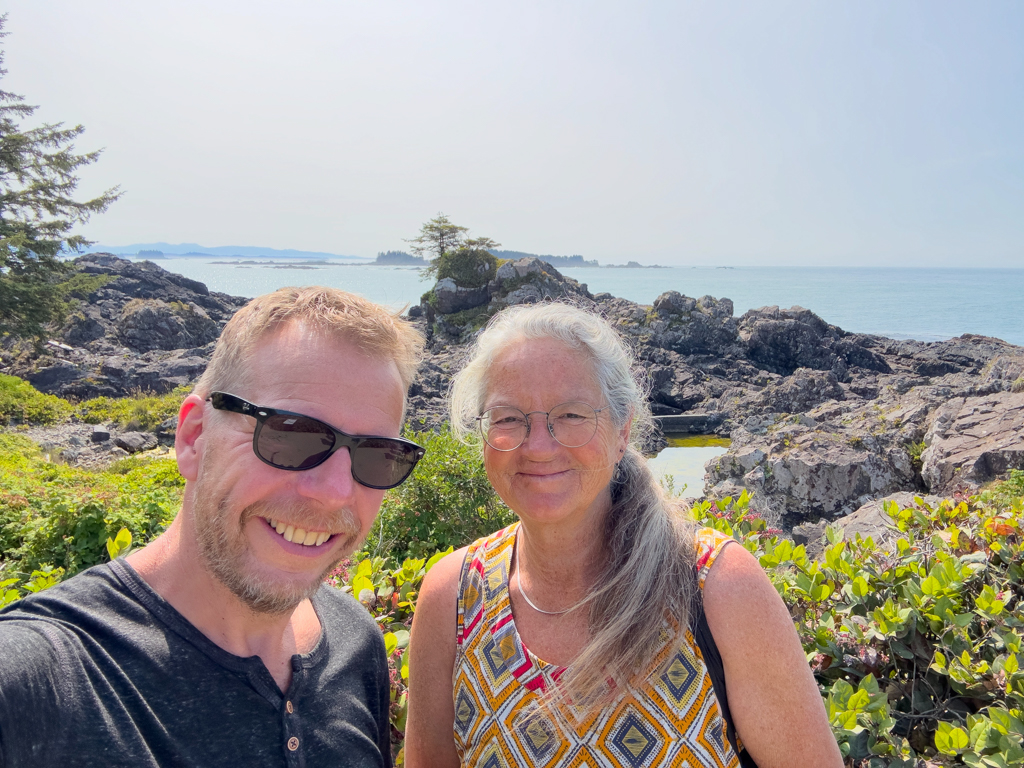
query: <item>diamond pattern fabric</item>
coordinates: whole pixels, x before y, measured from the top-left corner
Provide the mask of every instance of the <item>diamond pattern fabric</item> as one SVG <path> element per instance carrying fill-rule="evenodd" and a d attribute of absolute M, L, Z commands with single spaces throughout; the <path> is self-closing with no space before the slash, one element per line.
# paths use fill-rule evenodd
<path fill-rule="evenodd" d="M 459 584 L 457 651 L 454 673 L 455 739 L 462 766 L 501 768 L 644 768 L 675 766 L 690 768 L 738 768 L 740 762 L 724 734 L 724 723 L 709 675 L 696 642 L 688 629 L 681 636 L 666 618 L 662 648 L 648 666 L 642 687 L 575 725 L 538 712 L 536 705 L 546 688 L 553 686 L 564 669 L 537 658 L 522 642 L 515 625 L 508 593 L 508 580 L 517 524 L 471 544 L 464 563 Z M 696 535 L 700 587 L 720 550 L 732 538 L 711 529 L 700 529 Z"/>

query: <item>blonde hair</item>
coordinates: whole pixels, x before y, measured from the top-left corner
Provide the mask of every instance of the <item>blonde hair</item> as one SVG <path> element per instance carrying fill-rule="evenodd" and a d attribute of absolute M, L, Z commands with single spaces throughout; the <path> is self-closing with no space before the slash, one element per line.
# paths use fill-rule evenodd
<path fill-rule="evenodd" d="M 603 535 L 608 550 L 606 563 L 588 598 L 591 638 L 560 679 L 558 688 L 548 694 L 547 704 L 580 719 L 632 685 L 637 685 L 664 642 L 665 616 L 671 617 L 678 633 L 685 632 L 696 591 L 694 522 L 667 497 L 636 446 L 652 427 L 652 419 L 641 374 L 631 351 L 606 320 L 591 312 L 558 302 L 513 307 L 495 315 L 480 335 L 465 367 L 455 376 L 450 394 L 452 427 L 464 440 L 471 434 L 488 392 L 488 371 L 496 359 L 512 345 L 529 339 L 556 339 L 588 356 L 616 427 L 620 428 L 632 417 L 631 444 L 620 461 L 616 479 L 612 481 L 612 506 L 605 519 Z M 608 687 L 608 679 L 615 681 L 615 690 Z"/>
<path fill-rule="evenodd" d="M 246 380 L 248 359 L 255 346 L 265 337 L 289 323 L 299 323 L 326 336 L 350 341 L 372 358 L 395 361 L 403 386 L 403 397 L 413 380 L 422 354 L 423 338 L 413 326 L 398 315 L 357 295 L 329 287 L 311 286 L 299 288 L 286 287 L 253 299 L 235 314 L 225 326 L 217 342 L 208 367 L 195 385 L 195 393 L 205 398 L 213 391 L 228 389 Z"/>

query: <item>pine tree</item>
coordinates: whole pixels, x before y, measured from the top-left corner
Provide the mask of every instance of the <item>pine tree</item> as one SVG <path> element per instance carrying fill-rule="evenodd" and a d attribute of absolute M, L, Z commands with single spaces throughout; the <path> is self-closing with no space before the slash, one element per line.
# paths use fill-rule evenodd
<path fill-rule="evenodd" d="M 7 335 L 40 339 L 47 323 L 59 318 L 62 294 L 60 281 L 70 269 L 61 256 L 79 251 L 90 242 L 70 232 L 74 226 L 105 210 L 120 194 L 116 187 L 91 200 L 80 202 L 73 197 L 78 181 L 77 170 L 96 161 L 99 151 L 76 155 L 74 141 L 85 131 L 81 124 L 68 129 L 59 123 L 24 129 L 20 124 L 35 112 L 36 107 L 27 104 L 21 96 L 0 89 L 0 338 Z M 0 17 L 0 39 L 7 34 L 3 29 L 6 18 L 5 14 Z M 0 49 L 0 79 L 6 74 Z"/>

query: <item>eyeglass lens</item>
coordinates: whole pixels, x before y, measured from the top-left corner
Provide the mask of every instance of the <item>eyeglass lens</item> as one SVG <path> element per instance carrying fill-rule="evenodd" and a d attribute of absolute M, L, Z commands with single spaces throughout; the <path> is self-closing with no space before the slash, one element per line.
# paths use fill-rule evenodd
<path fill-rule="evenodd" d="M 325 424 L 311 418 L 279 414 L 270 416 L 263 420 L 258 436 L 257 445 L 260 456 L 275 466 L 290 469 L 302 469 L 314 466 L 324 459 L 324 455 L 329 453 L 335 442 L 334 434 Z"/>
<path fill-rule="evenodd" d="M 571 448 L 583 446 L 592 439 L 596 433 L 598 424 L 597 411 L 587 403 L 571 402 L 556 406 L 547 415 L 547 428 L 554 439 L 563 446 Z M 519 447 L 526 439 L 530 430 L 529 416 L 517 408 L 509 406 L 497 406 L 484 412 L 480 419 L 480 428 L 485 441 L 495 450 L 510 451 Z"/>
<path fill-rule="evenodd" d="M 274 414 L 263 419 L 258 431 L 256 446 L 258 455 L 269 463 L 280 468 L 298 470 L 310 468 L 324 461 L 334 447 L 336 440 L 334 432 L 328 425 L 310 417 L 282 414 Z M 396 486 L 408 477 L 418 460 L 417 447 L 387 438 L 354 438 L 357 442 L 349 447 L 353 477 L 364 485 L 383 488 Z"/>

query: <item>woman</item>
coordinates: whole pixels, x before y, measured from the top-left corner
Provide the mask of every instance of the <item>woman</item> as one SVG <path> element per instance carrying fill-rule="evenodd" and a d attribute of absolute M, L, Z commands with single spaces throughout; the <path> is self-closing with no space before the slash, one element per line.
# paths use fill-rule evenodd
<path fill-rule="evenodd" d="M 452 426 L 464 435 L 478 430 L 489 480 L 521 522 L 446 557 L 427 574 L 418 600 L 410 658 L 410 701 L 405 750 L 410 768 L 474 766 L 739 766 L 741 749 L 762 768 L 840 767 L 843 762 L 792 622 L 783 602 L 752 555 L 723 535 L 697 527 L 671 506 L 631 441 L 645 432 L 651 420 L 644 393 L 633 378 L 631 357 L 614 330 L 596 315 L 558 303 L 509 309 L 492 319 L 452 387 Z M 687 629 L 702 615 L 720 654 L 725 683 L 715 687 L 699 646 Z M 727 738 L 723 702 L 727 704 L 737 738 Z"/>

